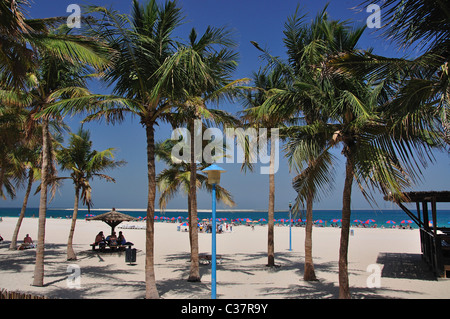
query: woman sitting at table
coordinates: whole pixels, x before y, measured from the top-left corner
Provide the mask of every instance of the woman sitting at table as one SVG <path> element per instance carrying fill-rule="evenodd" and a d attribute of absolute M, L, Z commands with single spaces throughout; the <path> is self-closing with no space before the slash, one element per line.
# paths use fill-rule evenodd
<path fill-rule="evenodd" d="M 106 245 L 105 238 L 103 232 L 104 231 L 100 231 L 96 236 L 95 240 L 94 245 L 99 245 L 100 248 L 104 247 Z"/>
<path fill-rule="evenodd" d="M 133 245 L 133 243 L 129 242 L 127 242 L 122 232 L 123 231 L 119 231 L 118 241 L 119 245 L 124 245 L 122 246 L 129 245 Z"/>
<path fill-rule="evenodd" d="M 107 237 L 106 240 L 109 246 L 112 247 L 118 246 L 119 242 L 118 244 L 118 239 L 115 232 L 111 232 L 113 233 Z"/>

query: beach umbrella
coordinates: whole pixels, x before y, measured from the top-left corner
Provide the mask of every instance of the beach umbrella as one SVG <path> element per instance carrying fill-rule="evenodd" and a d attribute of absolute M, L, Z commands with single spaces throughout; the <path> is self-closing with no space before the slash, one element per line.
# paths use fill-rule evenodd
<path fill-rule="evenodd" d="M 363 221 L 356 219 L 352 222 L 357 223 L 363 223 L 361 222 Z"/>
<path fill-rule="evenodd" d="M 319 220 L 314 221 L 314 223 L 323 223 L 323 220 L 319 219 Z"/>
<path fill-rule="evenodd" d="M 369 219 L 364 223 L 368 224 L 372 222 L 376 222 L 375 221 L 374 219 Z"/>
<path fill-rule="evenodd" d="M 112 228 L 111 233 L 114 232 L 115 227 L 124 221 L 134 221 L 138 220 L 138 219 L 132 216 L 118 212 L 113 208 L 112 207 L 112 211 L 106 213 L 91 217 L 87 218 L 88 221 L 94 220 L 98 220 L 102 221 L 106 223 Z"/>
<path fill-rule="evenodd" d="M 258 220 L 261 222 L 262 220 L 262 222 L 266 222 L 266 219 L 262 218 Z"/>
<path fill-rule="evenodd" d="M 396 222 L 392 220 L 388 220 L 388 221 L 385 222 L 391 224 L 396 224 Z"/>
<path fill-rule="evenodd" d="M 411 220 L 403 220 L 402 219 L 401 224 L 409 223 L 413 223 L 413 221 Z"/>
<path fill-rule="evenodd" d="M 180 225 L 181 226 L 188 226 L 190 225 L 186 222 L 185 222 Z"/>
<path fill-rule="evenodd" d="M 341 219 L 332 219 L 331 222 L 336 222 L 334 223 L 341 222 Z"/>

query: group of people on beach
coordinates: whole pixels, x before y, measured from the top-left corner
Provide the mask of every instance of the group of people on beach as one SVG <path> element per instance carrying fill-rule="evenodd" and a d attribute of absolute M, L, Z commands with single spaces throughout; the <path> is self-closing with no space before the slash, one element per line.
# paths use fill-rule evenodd
<path fill-rule="evenodd" d="M 108 245 L 108 246 L 112 247 L 116 246 L 132 244 L 132 243 L 127 242 L 122 232 L 123 231 L 119 231 L 119 236 L 116 235 L 116 232 L 113 231 L 111 235 L 109 235 L 105 238 L 103 231 L 101 231 L 96 235 L 94 244 L 99 246 L 99 247 Z"/>

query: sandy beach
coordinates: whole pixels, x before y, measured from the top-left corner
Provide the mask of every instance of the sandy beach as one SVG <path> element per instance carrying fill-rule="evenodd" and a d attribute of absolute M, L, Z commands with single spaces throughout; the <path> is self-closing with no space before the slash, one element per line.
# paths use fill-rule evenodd
<path fill-rule="evenodd" d="M 90 245 L 99 231 L 109 234 L 110 228 L 103 222 L 79 220 L 75 229 L 74 245 L 78 261 L 66 261 L 66 244 L 71 220 L 63 219 L 47 219 L 46 229 L 45 287 L 31 287 L 36 250 L 8 251 L 9 245 L 17 218 L 5 217 L 0 224 L 0 235 L 5 239 L 0 245 L 0 288 L 42 295 L 52 298 L 143 298 L 145 293 L 144 275 L 145 229 L 116 228 L 117 232 L 121 230 L 128 241 L 133 242 L 137 252 L 137 262 L 131 265 L 125 262 L 125 253 L 103 253 L 91 251 Z M 217 252 L 222 258 L 217 267 L 217 298 L 241 299 L 338 298 L 338 256 L 340 229 L 329 227 L 315 227 L 313 231 L 313 253 L 317 282 L 303 282 L 304 242 L 304 227 L 292 227 L 292 251 L 289 251 L 289 227 L 275 227 L 275 260 L 279 267 L 270 270 L 266 266 L 267 226 L 257 226 L 253 228 L 245 226 L 234 226 L 232 231 L 217 235 Z M 354 228 L 349 245 L 349 275 L 352 298 L 450 298 L 450 281 L 446 279 L 435 279 L 421 260 L 419 230 L 393 229 Z M 210 265 L 200 265 L 201 283 L 190 283 L 186 281 L 189 270 L 189 247 L 188 232 L 176 231 L 179 224 L 165 223 L 156 223 L 155 244 L 155 256 L 157 288 L 163 299 L 210 299 Z M 25 218 L 19 234 L 20 242 L 28 232 L 36 243 L 38 218 Z M 211 234 L 199 233 L 199 252 L 207 254 L 211 252 Z M 71 285 L 68 278 L 78 266 L 80 271 L 79 287 Z M 120 225 L 144 225 L 144 222 L 133 222 Z M 382 275 L 376 282 L 377 270 Z"/>

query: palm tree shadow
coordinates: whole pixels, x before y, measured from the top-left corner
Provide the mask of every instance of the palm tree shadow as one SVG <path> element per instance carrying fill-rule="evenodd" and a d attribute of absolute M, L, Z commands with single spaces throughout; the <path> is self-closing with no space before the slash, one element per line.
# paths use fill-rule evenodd
<path fill-rule="evenodd" d="M 380 253 L 377 258 L 377 263 L 383 265 L 381 276 L 389 278 L 395 278 L 414 279 L 431 281 L 435 281 L 436 278 L 425 261 L 422 260 L 421 254 L 399 253 Z"/>

